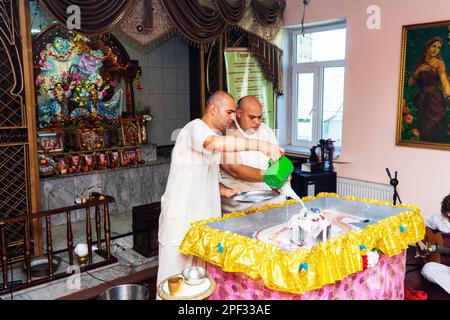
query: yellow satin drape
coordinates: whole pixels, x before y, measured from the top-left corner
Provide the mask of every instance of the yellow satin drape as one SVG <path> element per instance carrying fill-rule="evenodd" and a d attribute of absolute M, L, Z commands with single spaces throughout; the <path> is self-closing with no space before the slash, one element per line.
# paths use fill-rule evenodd
<path fill-rule="evenodd" d="M 285 252 L 274 245 L 226 231 L 222 231 L 205 226 L 211 222 L 218 221 L 262 211 L 295 203 L 294 199 L 279 205 L 269 205 L 258 209 L 245 212 L 235 212 L 226 215 L 222 218 L 198 221 L 192 224 L 180 247 L 182 253 L 195 255 L 210 263 L 219 266 L 226 272 L 241 272 L 254 279 L 261 279 L 269 289 L 300 294 L 343 279 L 352 274 L 363 270 L 360 245 L 364 245 L 369 250 L 376 248 L 391 257 L 400 253 L 407 248 L 409 243 L 414 243 L 424 238 L 425 232 L 425 225 L 419 209 L 413 205 L 393 205 L 389 202 L 384 202 L 372 199 L 358 199 L 354 197 L 341 197 L 335 194 L 322 193 L 315 197 L 304 197 L 303 202 L 323 197 L 335 197 L 344 200 L 351 200 L 372 203 L 405 209 L 405 211 L 380 221 L 361 230 L 349 232 L 344 235 L 316 245 L 312 249 L 302 248 L 294 252 Z M 307 265 L 307 270 L 299 271 L 300 264 Z"/>

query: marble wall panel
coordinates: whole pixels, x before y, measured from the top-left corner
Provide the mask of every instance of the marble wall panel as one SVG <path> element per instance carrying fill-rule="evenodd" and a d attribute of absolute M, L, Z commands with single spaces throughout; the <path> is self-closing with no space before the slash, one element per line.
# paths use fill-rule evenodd
<path fill-rule="evenodd" d="M 86 198 L 90 192 L 97 192 L 114 197 L 116 201 L 109 206 L 110 214 L 130 213 L 133 207 L 157 201 L 159 201 L 165 190 L 169 171 L 169 164 L 159 164 L 122 169 L 99 173 L 94 173 L 87 175 L 71 176 L 60 178 L 41 180 L 41 210 L 54 209 L 73 205 L 76 197 L 81 195 L 83 191 Z M 79 210 L 72 213 L 72 222 L 86 221 L 86 210 Z M 66 224 L 66 214 L 52 216 L 52 224 L 57 225 Z M 95 212 L 92 208 L 91 218 L 94 224 Z"/>
<path fill-rule="evenodd" d="M 147 143 L 149 144 L 142 145 L 140 146 L 141 154 L 142 159 L 148 162 L 157 160 L 157 151 L 156 146 L 158 145 L 151 143 Z M 149 124 L 147 123 L 147 129 L 148 131 L 148 126 Z"/>
<path fill-rule="evenodd" d="M 165 191 L 168 178 L 168 177 L 170 166 L 169 164 L 165 164 L 163 165 L 155 166 L 154 169 L 153 173 L 154 179 L 154 185 L 152 197 L 152 202 L 156 202 L 160 200 Z"/>

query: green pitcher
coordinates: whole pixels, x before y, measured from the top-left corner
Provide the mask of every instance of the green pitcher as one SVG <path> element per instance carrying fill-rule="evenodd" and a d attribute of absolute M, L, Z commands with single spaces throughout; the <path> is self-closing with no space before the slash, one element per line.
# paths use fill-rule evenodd
<path fill-rule="evenodd" d="M 271 159 L 269 161 L 269 165 L 268 169 L 264 173 L 263 177 L 265 183 L 270 187 L 274 189 L 278 189 L 282 187 L 292 173 L 294 169 L 293 163 L 286 156 L 282 156 L 276 163 L 273 163 Z"/>

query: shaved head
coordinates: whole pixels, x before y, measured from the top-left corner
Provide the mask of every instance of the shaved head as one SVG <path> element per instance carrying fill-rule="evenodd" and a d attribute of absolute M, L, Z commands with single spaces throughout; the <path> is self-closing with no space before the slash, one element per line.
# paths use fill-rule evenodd
<path fill-rule="evenodd" d="M 244 97 L 239 100 L 238 108 L 245 110 L 251 108 L 256 109 L 254 108 L 258 108 L 261 109 L 261 113 L 262 111 L 262 106 L 258 99 L 254 96 L 253 95 L 249 95 Z"/>
<path fill-rule="evenodd" d="M 224 133 L 226 129 L 232 126 L 235 116 L 236 109 L 236 105 L 233 97 L 228 93 L 220 90 L 213 93 L 207 100 L 205 112 L 202 118 L 213 127 L 219 130 Z"/>
<path fill-rule="evenodd" d="M 234 104 L 234 98 L 228 93 L 224 91 L 219 90 L 215 92 L 208 98 L 206 105 L 206 109 L 208 109 L 212 106 L 214 105 L 218 108 L 226 107 L 227 106 L 231 103 L 233 106 Z"/>
<path fill-rule="evenodd" d="M 246 132 L 250 134 L 257 131 L 261 125 L 263 112 L 263 107 L 259 101 L 256 97 L 252 95 L 248 95 L 240 99 L 236 116 L 236 119 L 240 127 Z"/>

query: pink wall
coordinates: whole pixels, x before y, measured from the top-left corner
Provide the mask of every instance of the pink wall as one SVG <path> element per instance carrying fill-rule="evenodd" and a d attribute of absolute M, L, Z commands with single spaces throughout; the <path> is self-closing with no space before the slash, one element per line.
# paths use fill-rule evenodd
<path fill-rule="evenodd" d="M 441 199 L 450 192 L 450 151 L 395 146 L 397 107 L 401 46 L 402 25 L 445 20 L 450 18 L 450 0 L 434 0 L 430 3 L 419 0 L 311 0 L 306 10 L 305 23 L 317 22 L 346 17 L 347 27 L 344 127 L 343 132 L 343 152 L 345 157 L 353 158 L 353 163 L 337 164 L 338 176 L 383 183 L 389 182 L 384 168 L 399 172 L 399 193 L 403 203 L 411 203 L 420 207 L 424 215 L 439 213 Z M 285 26 L 300 25 L 303 6 L 302 0 L 287 0 L 287 7 L 285 11 Z M 381 10 L 381 30 L 369 30 L 366 25 L 366 21 L 369 16 L 366 11 L 369 5 L 378 5 Z M 449 74 L 450 61 L 446 61 Z"/>

